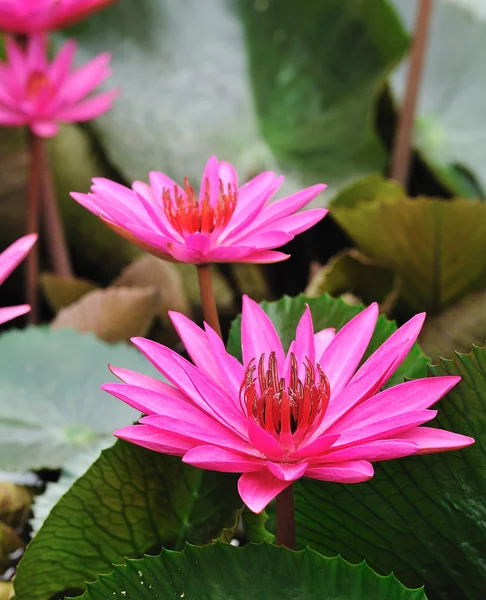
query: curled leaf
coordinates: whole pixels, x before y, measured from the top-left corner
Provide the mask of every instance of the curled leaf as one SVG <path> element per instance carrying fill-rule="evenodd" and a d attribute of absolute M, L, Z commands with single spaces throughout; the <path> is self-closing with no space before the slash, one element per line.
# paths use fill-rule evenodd
<path fill-rule="evenodd" d="M 70 328 L 82 332 L 94 332 L 98 338 L 111 343 L 123 341 L 129 341 L 131 337 L 146 335 L 154 319 L 157 305 L 157 294 L 154 288 L 132 288 L 121 287 L 92 291 L 70 306 L 61 310 L 50 326 L 54 329 L 61 329 Z"/>

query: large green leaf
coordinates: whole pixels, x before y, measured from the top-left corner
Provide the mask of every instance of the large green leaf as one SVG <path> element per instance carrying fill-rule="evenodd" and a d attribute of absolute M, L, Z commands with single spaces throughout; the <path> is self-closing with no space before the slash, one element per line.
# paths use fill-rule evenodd
<path fill-rule="evenodd" d="M 165 550 L 158 556 L 148 556 L 141 560 L 129 561 L 124 565 L 115 567 L 112 575 L 102 576 L 96 583 L 90 584 L 82 599 L 87 600 L 105 600 L 120 595 L 127 600 L 135 600 L 171 598 L 193 598 L 199 600 L 245 600 L 249 599 L 282 600 L 364 600 L 426 600 L 423 590 L 407 590 L 392 576 L 385 578 L 378 576 L 364 563 L 354 566 L 339 558 L 326 558 L 309 549 L 297 553 L 267 544 L 249 545 L 244 548 L 235 548 L 229 545 L 219 543 L 201 548 L 188 546 L 183 552 L 170 552 Z"/>
<path fill-rule="evenodd" d="M 486 586 L 486 451 L 486 348 L 474 348 L 469 355 L 458 355 L 451 361 L 442 361 L 431 369 L 431 376 L 460 375 L 463 380 L 438 404 L 439 414 L 435 422 L 437 426 L 474 437 L 477 444 L 461 451 L 408 458 L 375 465 L 375 476 L 370 482 L 357 485 L 342 485 L 303 480 L 296 486 L 296 514 L 299 545 L 308 545 L 327 555 L 339 553 L 352 562 L 365 557 L 372 567 L 385 574 L 393 571 L 404 584 L 412 586 L 424 583 L 428 598 L 444 600 L 483 600 Z"/>
<path fill-rule="evenodd" d="M 272 321 L 282 341 L 284 348 L 288 348 L 295 335 L 296 328 L 300 318 L 304 312 L 307 303 L 310 307 L 315 331 L 332 327 L 338 330 L 362 310 L 364 306 L 350 306 L 343 301 L 325 294 L 318 298 L 307 298 L 302 295 L 292 298 L 286 296 L 276 302 L 264 302 L 260 304 Z M 415 345 L 407 358 L 391 379 L 389 385 L 395 384 L 402 381 L 404 377 L 415 378 L 426 376 L 426 358 L 417 345 Z M 366 355 L 367 357 L 397 329 L 394 322 L 387 320 L 384 316 L 380 316 Z M 228 343 L 228 351 L 241 360 L 241 317 L 238 317 L 233 323 L 230 331 Z"/>
<path fill-rule="evenodd" d="M 67 590 L 80 593 L 85 589 L 85 581 L 93 581 L 99 573 L 110 572 L 113 563 L 122 563 L 125 556 L 135 557 L 147 552 L 160 550 L 161 545 L 173 549 L 181 549 L 186 541 L 196 544 L 203 544 L 215 538 L 241 504 L 236 491 L 236 481 L 233 476 L 194 468 L 183 464 L 180 458 L 158 454 L 119 440 L 112 448 L 104 451 L 101 456 L 59 501 L 29 546 L 19 566 L 15 582 L 16 600 L 49 600 L 52 595 Z"/>
<path fill-rule="evenodd" d="M 486 53 L 486 14 L 482 0 L 461 0 L 453 2 L 442 0 L 434 2 L 430 32 L 415 124 L 415 145 L 433 170 L 454 193 L 474 197 L 481 193 L 464 173 L 464 169 L 479 181 L 483 195 L 486 188 L 486 146 L 484 142 L 486 127 L 484 116 L 484 95 L 486 88 L 486 71 L 483 66 Z M 415 25 L 418 2 L 409 0 L 391 0 L 407 29 L 412 32 Z M 407 84 L 408 64 L 403 64 L 393 75 L 391 79 L 393 93 L 399 103 L 403 100 Z M 478 9 L 482 5 L 483 20 L 476 18 L 473 11 Z"/>
<path fill-rule="evenodd" d="M 138 371 L 154 374 L 154 370 L 138 351 L 124 344 L 110 345 L 97 339 L 91 334 L 81 334 L 71 330 L 53 331 L 43 327 L 31 327 L 24 330 L 10 330 L 0 336 L 0 466 L 1 470 L 22 471 L 46 467 L 55 469 L 61 467 L 68 461 L 99 446 L 106 447 L 114 443 L 113 430 L 134 421 L 139 413 L 100 390 L 100 384 L 117 379 L 108 371 L 108 363 Z"/>
<path fill-rule="evenodd" d="M 149 169 L 163 170 L 179 181 L 186 175 L 198 183 L 205 162 L 211 152 L 235 164 L 243 179 L 268 167 L 285 171 L 287 192 L 305 183 L 317 183 L 322 180 L 336 186 L 367 173 L 383 169 L 385 154 L 372 126 L 376 95 L 388 72 L 404 53 L 408 39 L 387 0 L 309 0 L 298 5 L 291 0 L 238 1 L 226 0 L 172 2 L 168 0 L 127 0 L 111 7 L 83 23 L 75 32 L 83 59 L 108 49 L 113 53 L 114 74 L 110 83 L 123 89 L 112 110 L 94 123 L 95 131 L 110 160 L 128 180 L 146 179 Z M 317 198 L 322 205 L 329 195 Z"/>
<path fill-rule="evenodd" d="M 399 186 L 377 177 L 372 177 L 363 180 L 344 191 L 333 203 L 333 216 L 366 255 L 376 259 L 399 275 L 402 282 L 401 296 L 410 310 L 437 313 L 451 306 L 467 293 L 479 290 L 486 285 L 486 203 L 460 199 L 445 202 L 434 198 L 407 198 Z"/>

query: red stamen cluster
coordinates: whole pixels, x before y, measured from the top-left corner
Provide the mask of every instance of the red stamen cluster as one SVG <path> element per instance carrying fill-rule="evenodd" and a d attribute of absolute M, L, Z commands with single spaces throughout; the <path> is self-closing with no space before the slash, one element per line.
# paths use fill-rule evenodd
<path fill-rule="evenodd" d="M 291 436 L 292 446 L 297 446 L 309 432 L 314 431 L 321 424 L 327 409 L 330 397 L 330 384 L 320 365 L 314 366 L 307 358 L 305 365 L 305 378 L 303 383 L 299 378 L 297 361 L 295 355 L 291 353 L 290 378 L 288 386 L 284 378 L 278 378 L 278 367 L 275 351 L 269 357 L 267 370 L 265 370 L 265 355 L 261 356 L 258 363 L 258 374 L 259 394 L 257 388 L 255 374 L 257 370 L 255 359 L 251 360 L 246 370 L 244 380 L 241 387 L 240 400 L 247 416 L 280 441 Z M 318 373 L 318 381 L 316 381 L 316 368 Z"/>
<path fill-rule="evenodd" d="M 234 212 L 237 201 L 237 191 L 229 186 L 225 192 L 223 184 L 220 179 L 219 197 L 215 206 L 210 204 L 210 182 L 206 179 L 205 185 L 205 196 L 201 201 L 197 200 L 194 189 L 190 186 L 187 176 L 184 180 L 184 187 L 185 195 L 181 194 L 176 187 L 173 191 L 164 188 L 162 197 L 165 213 L 172 226 L 182 235 L 186 235 L 198 232 L 205 234 L 210 234 L 215 230 L 226 226 Z"/>
<path fill-rule="evenodd" d="M 47 76 L 44 72 L 40 71 L 33 71 L 30 75 L 27 81 L 26 89 L 27 95 L 30 100 L 34 100 L 46 89 L 50 89 L 51 85 Z"/>

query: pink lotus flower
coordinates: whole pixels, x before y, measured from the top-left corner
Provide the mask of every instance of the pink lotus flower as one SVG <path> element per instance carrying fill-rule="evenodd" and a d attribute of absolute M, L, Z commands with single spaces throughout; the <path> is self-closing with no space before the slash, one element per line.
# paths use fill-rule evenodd
<path fill-rule="evenodd" d="M 5 280 L 26 256 L 36 241 L 38 236 L 35 234 L 30 234 L 19 239 L 0 254 L 0 286 Z M 30 311 L 30 305 L 21 305 L 17 306 L 0 308 L 0 325 Z"/>
<path fill-rule="evenodd" d="M 56 29 L 70 25 L 113 2 L 115 0 L 0 0 L 0 30 L 28 34 Z"/>
<path fill-rule="evenodd" d="M 110 109 L 117 91 L 106 92 L 86 98 L 94 89 L 109 77 L 110 73 L 109 65 L 110 57 L 108 53 L 101 54 L 79 69 L 71 70 L 76 47 L 75 41 L 67 41 L 50 65 L 47 58 L 46 39 L 43 35 L 30 36 L 26 50 L 11 38 L 6 41 L 7 63 L 0 62 L 0 125 L 11 126 L 29 125 L 35 134 L 42 137 L 51 137 L 57 134 L 60 123 L 88 121 L 97 117 Z"/>
<path fill-rule="evenodd" d="M 327 186 L 315 185 L 274 203 L 268 203 L 283 182 L 283 176 L 278 177 L 272 172 L 264 172 L 238 189 L 238 177 L 233 166 L 212 156 L 208 161 L 203 176 L 198 199 L 186 178 L 183 188 L 161 172 L 150 172 L 150 186 L 137 180 L 130 189 L 106 179 L 94 179 L 90 194 L 72 193 L 73 198 L 108 224 L 111 228 L 143 249 L 167 260 L 197 264 L 221 262 L 269 263 L 285 260 L 289 256 L 272 250 L 289 242 L 296 235 L 310 228 L 327 214 L 327 210 L 317 209 L 294 213 L 306 205 Z"/>
<path fill-rule="evenodd" d="M 295 339 L 286 355 L 271 320 L 256 303 L 245 296 L 241 328 L 243 364 L 226 352 L 222 340 L 206 325 L 205 332 L 181 314 L 172 313 L 171 318 L 194 364 L 189 362 L 168 348 L 146 339 L 134 338 L 133 343 L 173 385 L 137 373 L 121 369 L 111 369 L 125 384 L 104 384 L 103 389 L 145 414 L 139 424 L 118 430 L 115 435 L 128 441 L 159 452 L 183 457 L 183 462 L 205 469 L 241 473 L 238 488 L 242 499 L 253 512 L 260 512 L 278 494 L 300 477 L 344 483 L 357 483 L 370 479 L 374 475 L 372 462 L 466 447 L 474 442 L 472 438 L 439 429 L 421 426 L 436 416 L 437 411 L 429 409 L 459 381 L 460 377 L 442 377 L 414 380 L 380 391 L 411 349 L 423 324 L 425 314 L 417 315 L 399 329 L 359 367 L 373 333 L 379 309 L 375 303 L 360 313 L 339 331 L 325 330 L 314 334 L 311 315 L 308 307 L 298 325 Z"/>

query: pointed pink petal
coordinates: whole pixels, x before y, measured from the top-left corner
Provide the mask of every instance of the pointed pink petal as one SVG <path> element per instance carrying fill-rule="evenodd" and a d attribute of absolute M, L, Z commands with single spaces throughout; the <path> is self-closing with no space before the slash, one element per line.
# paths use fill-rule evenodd
<path fill-rule="evenodd" d="M 284 261 L 291 257 L 290 255 L 281 252 L 265 250 L 266 251 L 256 251 L 246 255 L 244 258 L 234 260 L 233 262 L 242 262 L 248 264 L 270 264 Z"/>
<path fill-rule="evenodd" d="M 391 335 L 365 362 L 360 368 L 343 391 L 336 403 L 331 400 L 325 420 L 325 426 L 328 427 L 354 407 L 381 388 L 400 365 L 408 354 L 416 340 L 425 319 L 425 312 L 416 315 Z"/>
<path fill-rule="evenodd" d="M 336 397 L 348 382 L 354 373 L 366 350 L 373 334 L 378 315 L 378 305 L 373 303 L 350 321 L 338 332 L 325 351 L 319 363 L 329 380 L 331 388 L 331 398 Z"/>
<path fill-rule="evenodd" d="M 267 190 L 272 187 L 277 179 L 276 173 L 269 171 L 265 171 L 250 180 L 238 189 L 238 201 L 235 212 L 244 211 L 248 204 L 251 204 L 255 198 L 259 198 L 262 194 L 266 194 Z"/>
<path fill-rule="evenodd" d="M 264 510 L 271 500 L 273 500 L 277 495 L 292 483 L 283 481 L 273 476 L 268 470 L 255 473 L 245 473 L 239 478 L 238 485 L 238 490 L 241 498 L 248 508 L 253 512 L 258 514 Z"/>
<path fill-rule="evenodd" d="M 446 394 L 460 381 L 460 377 L 450 376 L 413 380 L 387 389 L 374 396 L 357 406 L 330 427 L 327 431 L 342 432 L 365 427 L 383 419 L 383 415 L 388 418 L 405 413 L 429 408 L 442 398 Z"/>
<path fill-rule="evenodd" d="M 119 92 L 118 90 L 111 90 L 94 96 L 65 109 L 61 110 L 57 116 L 59 120 L 66 122 L 81 122 L 90 120 L 98 117 L 111 109 L 113 103 Z"/>
<path fill-rule="evenodd" d="M 191 449 L 183 458 L 183 462 L 199 468 L 223 472 L 241 473 L 258 471 L 264 469 L 264 463 L 262 459 L 241 454 L 215 446 L 209 445 L 204 445 Z"/>
<path fill-rule="evenodd" d="M 229 428 L 222 425 L 208 415 L 188 404 L 186 408 L 174 404 L 159 411 L 159 415 L 149 415 L 140 419 L 140 423 L 152 426 L 163 432 L 182 436 L 194 441 L 194 445 L 209 444 L 251 455 L 260 456 L 252 445 L 246 442 Z"/>
<path fill-rule="evenodd" d="M 289 458 L 292 460 L 297 460 L 304 459 L 309 460 L 312 458 L 319 457 L 327 453 L 331 446 L 336 443 L 340 436 L 339 434 L 332 434 L 330 435 L 323 435 L 312 441 L 306 445 L 301 444 L 297 450 L 291 454 Z"/>
<path fill-rule="evenodd" d="M 445 430 L 427 427 L 416 427 L 394 437 L 399 438 L 404 441 L 409 441 L 418 445 L 419 449 L 418 454 L 425 454 L 460 449 L 475 443 L 475 440 L 471 437 L 451 432 Z"/>
<path fill-rule="evenodd" d="M 339 450 L 331 450 L 321 457 L 316 458 L 316 463 L 336 463 L 353 460 L 364 460 L 372 462 L 396 459 L 404 457 L 418 453 L 420 448 L 415 442 L 407 440 L 398 439 L 386 439 L 373 441 L 351 446 L 347 448 Z"/>
<path fill-rule="evenodd" d="M 101 389 L 119 399 L 140 412 L 147 415 L 156 414 L 172 414 L 172 408 L 191 411 L 193 407 L 191 400 L 182 395 L 182 398 L 171 394 L 168 394 L 150 389 L 122 383 L 108 383 L 101 386 Z"/>
<path fill-rule="evenodd" d="M 326 216 L 329 211 L 324 209 L 313 209 L 298 213 L 270 223 L 267 227 L 272 227 L 272 229 L 279 229 L 295 236 L 309 229 L 322 220 Z"/>
<path fill-rule="evenodd" d="M 258 362 L 261 355 L 265 354 L 267 361 L 271 351 L 276 353 L 277 362 L 282 370 L 284 363 L 284 353 L 280 339 L 270 319 L 259 305 L 244 294 L 241 327 L 241 338 L 243 359 L 243 363 L 246 367 L 253 358 Z"/>
<path fill-rule="evenodd" d="M 333 448 L 337 449 L 369 441 L 386 438 L 396 438 L 398 434 L 402 433 L 412 428 L 423 424 L 433 419 L 437 414 L 437 410 L 418 410 L 391 417 L 384 416 L 381 420 L 364 427 L 346 432 L 343 432 Z"/>
<path fill-rule="evenodd" d="M 126 441 L 160 453 L 178 456 L 182 456 L 189 450 L 195 446 L 194 442 L 178 435 L 173 435 L 169 433 L 160 431 L 159 429 L 146 425 L 133 425 L 119 429 L 114 432 L 115 436 Z"/>
<path fill-rule="evenodd" d="M 110 371 L 117 377 L 125 383 L 134 386 L 141 387 L 174 397 L 184 401 L 187 400 L 186 396 L 172 385 L 154 378 L 128 369 L 116 368 L 110 365 L 109 366 Z"/>
<path fill-rule="evenodd" d="M 316 361 L 318 363 L 326 349 L 335 336 L 335 328 L 328 328 L 314 334 L 315 353 Z"/>
<path fill-rule="evenodd" d="M 4 126 L 14 126 L 27 124 L 27 118 L 23 115 L 12 111 L 4 107 L 0 107 L 0 124 Z"/>
<path fill-rule="evenodd" d="M 347 463 L 340 463 L 337 465 L 331 465 L 309 468 L 306 472 L 305 476 L 311 478 L 323 481 L 335 482 L 348 484 L 364 482 L 372 478 L 374 474 L 373 466 L 369 462 L 363 461 L 351 461 Z"/>
<path fill-rule="evenodd" d="M 207 191 L 207 185 L 209 188 L 209 199 L 211 206 L 216 206 L 219 196 L 219 161 L 213 154 L 208 160 L 205 167 L 202 178 L 199 196 L 199 200 L 201 201 L 205 198 Z"/>
<path fill-rule="evenodd" d="M 244 367 L 237 359 L 227 352 L 223 342 L 217 333 L 205 324 L 206 335 L 210 346 L 211 353 L 218 367 L 219 373 L 225 389 L 233 400 L 239 410 L 241 410 L 240 399 L 240 389 L 244 379 L 245 371 Z"/>
<path fill-rule="evenodd" d="M 70 74 L 69 78 L 65 84 L 62 96 L 64 101 L 72 104 L 76 103 L 86 96 L 96 88 L 111 75 L 111 70 L 109 66 L 111 58 L 110 53 L 106 52 L 97 56 Z"/>
<path fill-rule="evenodd" d="M 238 176 L 232 164 L 224 161 L 219 162 L 219 178 L 223 185 L 223 189 L 227 192 L 228 188 L 236 190 L 238 189 Z"/>
<path fill-rule="evenodd" d="M 5 323 L 18 317 L 29 312 L 31 308 L 29 305 L 19 305 L 10 307 L 0 308 L 0 324 Z"/>
<path fill-rule="evenodd" d="M 54 59 L 50 67 L 50 78 L 53 85 L 57 86 L 61 85 L 69 73 L 74 59 L 77 43 L 73 40 L 68 40 L 57 54 Z"/>
<path fill-rule="evenodd" d="M 307 462 L 289 463 L 275 463 L 268 461 L 265 464 L 271 474 L 282 481 L 291 482 L 298 480 L 304 475 L 308 466 Z"/>
<path fill-rule="evenodd" d="M 163 193 L 164 189 L 169 190 L 173 196 L 174 189 L 177 189 L 178 194 L 184 198 L 186 197 L 185 191 L 173 180 L 161 172 L 155 171 L 151 171 L 149 175 L 150 184 L 157 202 L 162 202 Z"/>
<path fill-rule="evenodd" d="M 4 282 L 5 280 L 11 273 L 25 258 L 38 238 L 37 234 L 29 234 L 18 239 L 0 254 L 0 284 Z"/>
<path fill-rule="evenodd" d="M 178 334 L 194 364 L 205 373 L 216 381 L 222 386 L 224 385 L 220 376 L 220 372 L 212 354 L 207 337 L 206 332 L 189 319 L 184 315 L 173 311 L 169 311 L 169 316 Z"/>
<path fill-rule="evenodd" d="M 255 448 L 264 456 L 272 460 L 280 460 L 284 458 L 285 454 L 274 437 L 265 431 L 250 418 L 247 425 L 248 438 Z"/>
<path fill-rule="evenodd" d="M 296 212 L 308 204 L 320 193 L 325 190 L 327 186 L 322 184 L 318 184 L 281 199 L 268 205 L 262 213 L 258 221 L 258 226 L 283 218 Z"/>
<path fill-rule="evenodd" d="M 294 238 L 294 236 L 286 231 L 282 230 L 272 230 L 274 229 L 262 232 L 258 232 L 258 231 L 247 236 L 243 235 L 238 236 L 238 240 L 231 240 L 231 244 L 255 248 L 253 249 L 264 250 L 276 248 L 286 244 Z M 230 243 L 227 239 L 224 244 L 228 244 Z"/>
<path fill-rule="evenodd" d="M 315 354 L 314 331 L 311 313 L 308 305 L 307 304 L 304 313 L 300 320 L 296 330 L 296 334 L 294 351 L 298 364 L 300 378 L 304 381 L 305 365 L 306 360 L 307 358 L 314 367 L 316 360 Z"/>

